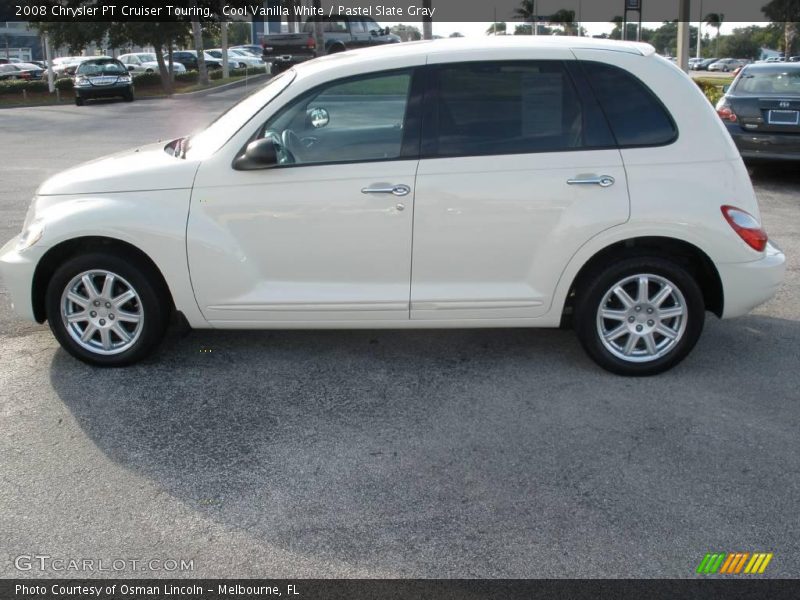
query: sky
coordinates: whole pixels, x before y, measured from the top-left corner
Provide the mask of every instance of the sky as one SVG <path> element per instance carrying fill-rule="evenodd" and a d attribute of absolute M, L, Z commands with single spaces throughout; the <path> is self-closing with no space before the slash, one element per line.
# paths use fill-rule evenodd
<path fill-rule="evenodd" d="M 491 22 L 439 22 L 433 21 L 433 34 L 447 37 L 454 32 L 459 32 L 468 37 L 483 36 L 487 29 L 491 26 Z M 604 33 L 610 33 L 614 27 L 611 23 L 591 22 L 585 22 L 581 24 L 590 35 L 598 35 Z M 724 24 L 721 29 L 722 34 L 730 33 L 734 28 L 752 25 L 754 23 L 742 23 L 733 22 Z M 713 37 L 716 33 L 716 29 L 703 25 L 703 33 L 707 33 Z M 658 28 L 662 23 L 642 23 L 645 28 Z M 513 32 L 514 26 L 519 22 L 511 21 L 507 22 L 509 32 Z M 387 22 L 381 21 L 381 25 L 389 27 L 400 23 L 397 22 Z M 407 21 L 406 24 L 417 26 L 421 29 L 421 23 Z M 696 23 L 691 23 L 696 26 Z"/>

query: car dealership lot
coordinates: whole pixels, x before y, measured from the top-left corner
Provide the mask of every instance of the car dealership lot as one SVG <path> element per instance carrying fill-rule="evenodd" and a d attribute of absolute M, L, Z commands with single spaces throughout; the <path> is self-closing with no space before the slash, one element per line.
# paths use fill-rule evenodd
<path fill-rule="evenodd" d="M 1 575 L 18 576 L 12 561 L 18 555 L 41 554 L 67 558 L 165 558 L 194 560 L 193 576 L 427 576 L 432 577 L 689 576 L 708 551 L 774 551 L 767 575 L 795 576 L 800 559 L 798 427 L 800 423 L 798 353 L 800 338 L 800 178 L 787 169 L 760 169 L 754 173 L 765 226 L 790 260 L 786 283 L 775 299 L 748 317 L 723 323 L 710 316 L 697 348 L 681 366 L 655 379 L 624 379 L 603 372 L 586 358 L 571 332 L 504 330 L 305 332 L 187 332 L 175 327 L 156 358 L 124 370 L 96 370 L 74 360 L 60 350 L 46 327 L 15 320 L 0 286 L 2 458 L 0 465 Z M 29 198 L 43 178 L 76 163 L 159 138 L 167 140 L 208 121 L 244 92 L 240 88 L 202 97 L 0 111 L 0 130 L 3 141 L 0 242 L 19 231 Z M 28 575 L 87 575 L 33 570 Z"/>

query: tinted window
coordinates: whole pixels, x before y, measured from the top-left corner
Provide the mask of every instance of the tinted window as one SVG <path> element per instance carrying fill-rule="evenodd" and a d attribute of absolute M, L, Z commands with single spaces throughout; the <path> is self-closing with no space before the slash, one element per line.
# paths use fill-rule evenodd
<path fill-rule="evenodd" d="M 77 69 L 76 73 L 80 75 L 94 76 L 105 75 L 119 75 L 128 74 L 127 70 L 123 64 L 117 60 L 113 59 L 94 60 L 84 61 Z"/>
<path fill-rule="evenodd" d="M 644 85 L 639 79 L 622 69 L 602 63 L 587 62 L 583 64 L 585 73 L 605 113 L 618 144 L 623 147 L 640 146 L 656 146 L 670 143 L 676 139 L 677 131 L 674 122 L 663 105 L 651 90 Z"/>
<path fill-rule="evenodd" d="M 733 91 L 737 93 L 765 95 L 800 95 L 800 69 L 788 71 L 770 69 L 766 70 L 749 69 L 744 71 L 738 80 Z"/>
<path fill-rule="evenodd" d="M 433 133 L 432 139 L 426 140 L 425 155 L 455 156 L 524 153 L 567 150 L 583 146 L 583 117 L 581 104 L 571 79 L 561 62 L 488 62 L 455 64 L 438 67 L 435 81 L 435 106 L 425 129 Z"/>
<path fill-rule="evenodd" d="M 366 32 L 363 22 L 355 20 L 350 21 L 351 33 L 356 34 L 362 34 Z"/>
<path fill-rule="evenodd" d="M 259 133 L 260 137 L 272 137 L 288 154 L 279 151 L 281 164 L 298 164 L 386 160 L 400 157 L 403 143 L 404 123 L 411 81 L 411 71 L 403 70 L 337 81 L 320 87 L 294 100 L 266 123 Z"/>

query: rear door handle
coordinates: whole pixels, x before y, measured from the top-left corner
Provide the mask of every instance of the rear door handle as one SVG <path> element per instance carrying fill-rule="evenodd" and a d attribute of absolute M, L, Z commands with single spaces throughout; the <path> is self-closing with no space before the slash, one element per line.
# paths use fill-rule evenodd
<path fill-rule="evenodd" d="M 583 177 L 568 179 L 566 184 L 573 185 L 598 185 L 602 187 L 609 187 L 615 184 L 615 178 L 609 175 L 600 175 L 602 176 Z"/>
<path fill-rule="evenodd" d="M 361 192 L 364 194 L 392 194 L 396 196 L 404 196 L 410 193 L 410 187 L 404 184 L 400 184 L 394 185 L 390 184 L 378 183 L 368 187 L 362 188 Z"/>

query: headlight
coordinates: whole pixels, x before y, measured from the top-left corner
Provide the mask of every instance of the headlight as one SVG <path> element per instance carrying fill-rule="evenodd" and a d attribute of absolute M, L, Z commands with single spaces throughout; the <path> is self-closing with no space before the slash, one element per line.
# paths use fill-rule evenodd
<path fill-rule="evenodd" d="M 124 75 L 119 77 L 119 81 L 123 83 L 129 83 L 133 80 L 132 79 L 130 75 Z"/>
<path fill-rule="evenodd" d="M 42 238 L 44 231 L 44 222 L 37 220 L 35 220 L 24 228 L 21 235 L 18 240 L 17 247 L 18 250 L 24 250 L 34 245 Z"/>
<path fill-rule="evenodd" d="M 78 87 L 86 87 L 91 85 L 87 77 L 77 77 L 75 81 L 75 86 Z"/>

